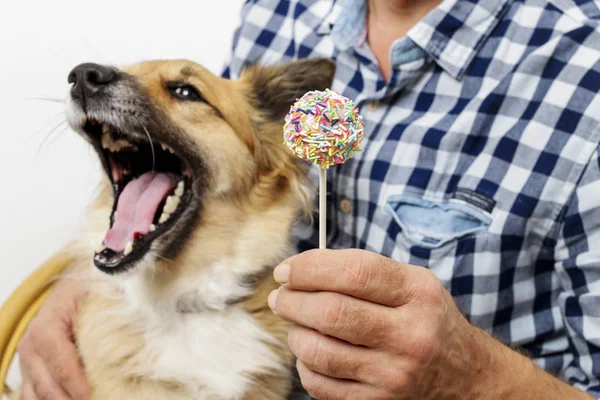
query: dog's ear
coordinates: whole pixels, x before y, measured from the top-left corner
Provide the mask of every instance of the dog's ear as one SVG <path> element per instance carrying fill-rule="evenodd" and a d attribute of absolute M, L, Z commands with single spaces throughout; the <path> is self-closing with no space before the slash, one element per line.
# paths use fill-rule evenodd
<path fill-rule="evenodd" d="M 335 63 L 329 59 L 321 58 L 313 58 L 272 66 L 253 66 L 246 70 L 241 77 L 252 101 L 252 106 L 261 112 L 253 114 L 255 127 L 255 149 L 254 154 L 259 170 L 259 180 L 254 186 L 254 204 L 275 201 L 279 196 L 291 193 L 297 200 L 300 208 L 308 215 L 312 215 L 312 198 L 309 194 L 309 182 L 306 177 L 305 164 L 283 145 L 283 133 L 282 129 L 285 115 L 296 100 L 310 90 L 325 90 L 331 86 L 335 71 Z"/>
<path fill-rule="evenodd" d="M 251 84 L 258 107 L 266 112 L 270 119 L 282 119 L 289 110 L 290 106 L 300 97 L 310 90 L 324 90 L 331 86 L 335 71 L 335 64 L 332 60 L 324 58 L 310 58 L 274 66 L 261 67 L 257 66 L 252 67 L 244 74 Z"/>

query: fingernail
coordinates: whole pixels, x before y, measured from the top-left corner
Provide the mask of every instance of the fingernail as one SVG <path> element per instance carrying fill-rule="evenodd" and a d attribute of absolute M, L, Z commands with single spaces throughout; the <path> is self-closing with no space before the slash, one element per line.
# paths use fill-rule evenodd
<path fill-rule="evenodd" d="M 290 271 L 290 267 L 289 264 L 280 264 L 280 265 L 276 267 L 273 274 L 276 281 L 281 284 L 287 283 L 289 280 Z"/>
<path fill-rule="evenodd" d="M 268 304 L 274 313 L 275 312 L 278 293 L 279 289 L 275 289 L 269 294 L 268 299 Z"/>

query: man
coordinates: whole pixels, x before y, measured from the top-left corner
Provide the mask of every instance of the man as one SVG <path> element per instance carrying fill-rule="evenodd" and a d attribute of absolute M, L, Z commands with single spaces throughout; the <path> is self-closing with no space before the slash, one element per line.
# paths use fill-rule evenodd
<path fill-rule="evenodd" d="M 585 399 L 600 395 L 600 124 L 600 11 L 594 1 L 542 0 L 411 0 L 264 1 L 246 3 L 226 75 L 235 78 L 246 64 L 321 56 L 334 58 L 338 67 L 332 89 L 350 97 L 361 107 L 366 126 L 364 151 L 342 166 L 330 169 L 328 248 L 353 250 L 308 251 L 285 261 L 273 272 L 282 287 L 270 295 L 269 304 L 277 314 L 294 322 L 289 338 L 302 384 L 312 396 L 321 399 Z M 57 289 L 33 324 L 45 327 L 47 340 L 27 334 L 20 347 L 26 385 L 54 394 L 50 398 L 85 398 L 88 392 L 69 335 L 78 300 L 85 295 L 79 287 Z M 298 232 L 303 250 L 313 246 L 315 236 Z"/>

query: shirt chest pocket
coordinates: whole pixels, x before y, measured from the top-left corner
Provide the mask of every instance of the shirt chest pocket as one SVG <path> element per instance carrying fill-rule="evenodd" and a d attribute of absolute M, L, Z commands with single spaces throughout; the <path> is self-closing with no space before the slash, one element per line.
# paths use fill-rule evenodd
<path fill-rule="evenodd" d="M 491 216 L 476 207 L 464 202 L 452 200 L 433 201 L 406 195 L 393 195 L 388 197 L 385 207 L 387 212 L 391 214 L 394 220 L 399 226 L 405 239 L 412 245 L 430 249 L 439 248 L 450 242 L 487 231 L 491 222 Z"/>

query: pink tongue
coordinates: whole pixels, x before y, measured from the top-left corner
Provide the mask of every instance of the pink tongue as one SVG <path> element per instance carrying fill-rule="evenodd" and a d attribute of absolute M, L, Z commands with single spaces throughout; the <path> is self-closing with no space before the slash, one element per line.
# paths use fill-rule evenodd
<path fill-rule="evenodd" d="M 176 187 L 177 183 L 172 177 L 164 173 L 148 172 L 129 182 L 124 189 L 119 197 L 113 226 L 106 234 L 104 241 L 106 247 L 116 252 L 124 251 L 128 241 L 133 242 L 138 236 L 147 234 L 152 223 L 158 207 L 170 191 Z"/>

